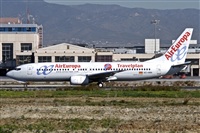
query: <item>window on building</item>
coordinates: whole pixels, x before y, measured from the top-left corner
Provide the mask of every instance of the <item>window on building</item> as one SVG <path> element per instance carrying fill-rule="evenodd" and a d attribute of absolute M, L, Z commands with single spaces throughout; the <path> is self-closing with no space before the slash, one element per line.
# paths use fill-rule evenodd
<path fill-rule="evenodd" d="M 51 56 L 39 56 L 38 58 L 38 62 L 51 62 Z"/>
<path fill-rule="evenodd" d="M 121 58 L 121 61 L 137 61 L 133 58 Z"/>
<path fill-rule="evenodd" d="M 112 62 L 112 55 L 97 55 L 96 58 L 96 62 Z"/>
<path fill-rule="evenodd" d="M 16 63 L 17 67 L 19 65 L 30 63 L 31 63 L 31 55 L 20 55 L 16 56 Z"/>
<path fill-rule="evenodd" d="M 12 28 L 10 27 L 9 26 L 8 31 L 12 31 Z"/>
<path fill-rule="evenodd" d="M 36 32 L 37 28 L 36 30 L 36 27 L 1 27 L 0 30 L 0 32 Z"/>
<path fill-rule="evenodd" d="M 31 31 L 31 27 L 26 27 L 26 31 Z"/>
<path fill-rule="evenodd" d="M 78 56 L 78 62 L 90 62 L 91 60 L 91 56 Z"/>
<path fill-rule="evenodd" d="M 2 43 L 2 59 L 4 63 L 6 60 L 10 60 L 13 59 L 13 43 Z"/>
<path fill-rule="evenodd" d="M 149 60 L 151 59 L 145 58 L 141 58 L 143 59 L 139 58 L 135 60 L 138 61 L 143 62 Z"/>
<path fill-rule="evenodd" d="M 32 32 L 36 32 L 36 27 L 32 27 L 31 30 Z"/>
<path fill-rule="evenodd" d="M 55 58 L 55 62 L 74 62 L 75 60 L 74 56 L 56 56 Z"/>
<path fill-rule="evenodd" d="M 32 49 L 32 43 L 21 43 L 21 52 L 26 51 L 31 51 Z"/>

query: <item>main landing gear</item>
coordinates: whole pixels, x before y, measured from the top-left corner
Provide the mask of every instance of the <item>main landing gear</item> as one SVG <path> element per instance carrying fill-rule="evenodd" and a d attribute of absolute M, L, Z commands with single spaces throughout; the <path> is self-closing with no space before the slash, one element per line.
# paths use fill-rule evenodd
<path fill-rule="evenodd" d="M 100 87 L 101 89 L 104 85 L 103 82 L 98 82 L 99 89 Z"/>

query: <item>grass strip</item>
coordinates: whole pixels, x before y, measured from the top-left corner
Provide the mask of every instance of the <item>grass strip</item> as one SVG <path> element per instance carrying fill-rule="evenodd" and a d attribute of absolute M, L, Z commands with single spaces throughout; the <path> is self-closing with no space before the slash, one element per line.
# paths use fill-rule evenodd
<path fill-rule="evenodd" d="M 61 119 L 32 119 L 22 118 L 20 119 L 8 119 L 4 120 L 5 123 L 1 125 L 0 126 L 0 132 L 11 133 L 14 131 L 20 131 L 43 132 L 50 132 L 59 130 L 68 131 L 75 131 L 80 130 L 85 131 L 89 131 L 90 128 L 96 128 L 98 127 L 106 129 L 108 128 L 112 129 L 117 128 L 117 127 L 120 123 L 120 121 L 119 119 L 111 118 L 107 118 L 99 120 L 95 120 L 93 119 L 89 120 L 76 118 L 77 119 L 65 119 L 67 120 Z"/>
<path fill-rule="evenodd" d="M 35 91 L 0 91 L 0 98 L 55 98 L 74 97 L 147 97 L 151 98 L 155 97 L 166 98 L 182 98 L 189 97 L 196 98 L 200 98 L 200 92 L 199 90 L 191 91 L 182 90 L 178 91 L 146 91 L 122 90 L 93 90 L 89 91 L 83 90 L 60 90 L 56 91 L 44 90 L 39 90 Z"/>

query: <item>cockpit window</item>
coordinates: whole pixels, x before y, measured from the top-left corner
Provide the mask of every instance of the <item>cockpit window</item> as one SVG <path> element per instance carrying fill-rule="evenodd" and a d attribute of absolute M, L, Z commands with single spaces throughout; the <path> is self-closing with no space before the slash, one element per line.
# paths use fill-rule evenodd
<path fill-rule="evenodd" d="M 19 71 L 20 70 L 22 69 L 20 68 L 15 68 L 15 70 Z"/>

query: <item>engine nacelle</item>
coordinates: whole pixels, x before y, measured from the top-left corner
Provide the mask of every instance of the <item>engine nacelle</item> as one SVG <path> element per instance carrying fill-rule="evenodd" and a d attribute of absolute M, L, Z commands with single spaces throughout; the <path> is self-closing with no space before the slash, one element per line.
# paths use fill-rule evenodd
<path fill-rule="evenodd" d="M 88 76 L 71 76 L 70 80 L 70 84 L 73 85 L 85 85 L 89 84 L 89 80 Z"/>

